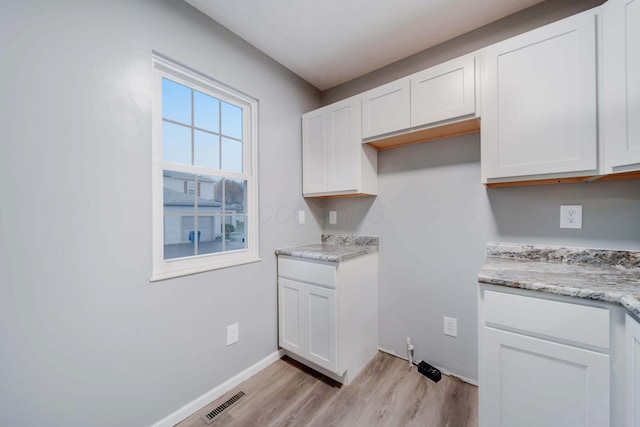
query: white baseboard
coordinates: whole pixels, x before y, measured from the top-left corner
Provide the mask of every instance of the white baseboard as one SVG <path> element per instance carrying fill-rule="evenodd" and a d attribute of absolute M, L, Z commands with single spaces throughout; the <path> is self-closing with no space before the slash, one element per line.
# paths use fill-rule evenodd
<path fill-rule="evenodd" d="M 478 381 L 473 379 L 468 378 L 451 372 L 446 369 L 439 366 L 434 366 L 441 371 L 441 373 L 448 376 L 452 376 L 461 380 L 471 385 L 478 386 Z M 400 355 L 398 355 L 395 351 L 382 348 L 379 347 L 379 350 L 383 352 L 402 359 L 408 361 L 407 357 Z"/>
<path fill-rule="evenodd" d="M 273 353 L 216 387 L 159 421 L 152 425 L 152 427 L 171 427 L 198 411 L 211 402 L 215 400 L 247 379 L 282 357 L 284 353 L 283 349 Z"/>

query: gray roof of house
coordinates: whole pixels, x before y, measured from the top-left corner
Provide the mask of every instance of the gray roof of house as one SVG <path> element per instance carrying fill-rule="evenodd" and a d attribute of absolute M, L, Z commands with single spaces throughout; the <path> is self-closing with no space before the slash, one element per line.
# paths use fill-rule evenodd
<path fill-rule="evenodd" d="M 178 179 L 182 179 L 188 181 L 194 181 L 194 174 L 186 173 L 170 170 L 163 170 L 163 177 L 169 177 Z M 198 175 L 198 182 L 216 182 L 216 180 L 208 178 L 207 176 L 202 175 Z"/>
<path fill-rule="evenodd" d="M 194 196 L 185 193 L 165 188 L 163 189 L 164 205 L 171 206 L 194 206 Z M 215 207 L 221 207 L 222 203 L 214 200 L 198 197 L 197 200 L 198 206 Z"/>

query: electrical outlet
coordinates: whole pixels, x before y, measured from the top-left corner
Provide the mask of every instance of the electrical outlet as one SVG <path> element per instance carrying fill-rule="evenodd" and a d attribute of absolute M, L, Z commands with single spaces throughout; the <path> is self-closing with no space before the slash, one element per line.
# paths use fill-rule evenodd
<path fill-rule="evenodd" d="M 457 319 L 444 316 L 444 334 L 449 336 L 456 337 L 458 336 L 457 331 Z"/>
<path fill-rule="evenodd" d="M 582 205 L 561 205 L 560 220 L 560 228 L 567 228 L 582 229 Z"/>
<path fill-rule="evenodd" d="M 236 323 L 235 324 L 229 325 L 227 327 L 227 346 L 229 346 L 239 341 L 239 325 L 240 324 Z"/>
<path fill-rule="evenodd" d="M 329 211 L 329 224 L 335 225 L 336 223 L 337 225 L 337 211 Z"/>
<path fill-rule="evenodd" d="M 298 213 L 298 223 L 302 225 L 303 224 L 305 224 L 306 220 L 305 215 L 305 211 L 303 210 L 299 210 Z"/>

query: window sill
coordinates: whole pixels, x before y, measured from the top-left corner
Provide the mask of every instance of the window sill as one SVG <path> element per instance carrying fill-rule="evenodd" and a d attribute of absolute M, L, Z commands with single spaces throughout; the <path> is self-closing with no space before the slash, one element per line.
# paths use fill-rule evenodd
<path fill-rule="evenodd" d="M 262 259 L 258 257 L 254 258 L 249 258 L 211 265 L 203 266 L 197 266 L 183 269 L 164 272 L 153 273 L 149 281 L 154 282 L 175 278 L 221 269 L 253 263 L 262 261 Z"/>

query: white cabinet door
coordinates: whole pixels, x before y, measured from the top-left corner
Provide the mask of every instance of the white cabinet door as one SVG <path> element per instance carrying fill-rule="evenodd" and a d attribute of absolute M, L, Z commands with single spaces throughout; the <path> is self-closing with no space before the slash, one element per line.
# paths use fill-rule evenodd
<path fill-rule="evenodd" d="M 355 195 L 377 195 L 377 154 L 373 148 L 362 144 L 361 129 L 361 104 L 360 97 L 356 96 L 302 115 L 303 183 L 303 196 L 308 197 L 317 197 Z"/>
<path fill-rule="evenodd" d="M 278 291 L 279 307 L 279 345 L 283 348 L 298 354 L 304 354 L 304 342 L 302 334 L 304 331 L 302 321 L 304 314 L 304 295 L 306 291 L 305 284 L 283 278 L 279 278 L 279 287 Z"/>
<path fill-rule="evenodd" d="M 279 317 L 279 346 L 333 372 L 337 372 L 337 343 L 336 294 L 335 290 L 287 279 L 280 277 L 278 281 Z"/>
<path fill-rule="evenodd" d="M 640 0 L 609 0 L 604 6 L 603 44 L 604 68 L 603 86 L 604 90 L 604 151 L 605 173 L 640 170 Z"/>
<path fill-rule="evenodd" d="M 361 130 L 360 103 L 358 98 L 351 98 L 325 107 L 327 116 L 327 169 L 328 191 L 333 192 L 357 192 L 360 173 L 360 153 L 362 149 L 361 142 Z"/>
<path fill-rule="evenodd" d="M 480 427 L 540 427 L 562 427 L 583 426 L 604 427 L 610 425 L 609 402 L 609 381 L 610 369 L 609 356 L 603 354 L 513 333 L 484 327 L 482 351 L 480 355 L 481 395 Z"/>
<path fill-rule="evenodd" d="M 474 114 L 475 110 L 475 57 L 470 55 L 435 66 L 411 76 L 411 126 L 415 127 Z"/>
<path fill-rule="evenodd" d="M 302 116 L 303 166 L 303 185 L 304 193 L 315 193 L 325 191 L 327 187 L 326 180 L 326 163 L 327 159 L 326 134 L 326 122 L 325 115 L 323 110 L 316 110 Z"/>
<path fill-rule="evenodd" d="M 411 126 L 410 117 L 410 81 L 408 77 L 373 89 L 362 94 L 361 100 L 362 104 L 362 138 L 368 138 L 402 130 L 407 129 Z"/>
<path fill-rule="evenodd" d="M 483 49 L 484 68 L 482 74 L 483 116 L 481 130 L 483 179 L 531 176 L 547 174 L 539 179 L 560 176 L 580 176 L 597 174 L 596 33 L 596 16 L 594 11 L 587 11 Z"/>
<path fill-rule="evenodd" d="M 305 335 L 308 340 L 308 351 L 306 357 L 311 361 L 333 372 L 337 372 L 337 334 L 335 290 L 320 287 L 316 286 L 308 285 L 305 302 L 307 310 L 305 321 L 306 329 Z"/>
<path fill-rule="evenodd" d="M 640 427 L 640 324 L 627 314 L 625 323 L 626 333 L 626 365 L 625 376 L 626 380 L 627 412 L 627 427 Z"/>

